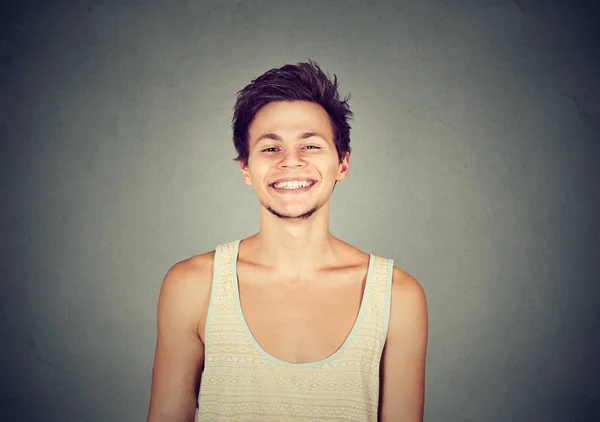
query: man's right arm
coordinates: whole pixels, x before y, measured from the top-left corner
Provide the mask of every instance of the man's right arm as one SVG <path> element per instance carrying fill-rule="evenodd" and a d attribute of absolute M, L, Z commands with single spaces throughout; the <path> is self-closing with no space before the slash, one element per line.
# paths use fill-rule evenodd
<path fill-rule="evenodd" d="M 157 338 L 152 377 L 152 385 L 147 422 L 194 422 L 195 412 L 204 356 L 204 346 L 199 335 L 199 327 L 203 328 L 210 297 L 212 274 L 212 254 L 209 253 L 183 261 L 173 266 L 166 275 L 162 284 L 158 304 L 157 329 Z"/>

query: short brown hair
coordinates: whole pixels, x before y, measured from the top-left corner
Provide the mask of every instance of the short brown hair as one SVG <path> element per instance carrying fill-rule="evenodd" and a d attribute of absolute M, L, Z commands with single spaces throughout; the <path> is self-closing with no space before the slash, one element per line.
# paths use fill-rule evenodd
<path fill-rule="evenodd" d="M 237 100 L 234 107 L 234 113 L 232 121 L 233 139 L 237 154 L 235 161 L 240 161 L 247 165 L 249 153 L 248 136 L 249 127 L 258 112 L 269 103 L 277 101 L 308 101 L 318 104 L 323 107 L 328 114 L 331 122 L 334 136 L 334 140 L 340 163 L 346 154 L 351 152 L 350 143 L 350 128 L 349 121 L 353 116 L 348 103 L 350 95 L 340 99 L 337 76 L 333 74 L 333 81 L 321 70 L 318 64 L 309 59 L 308 63 L 288 64 L 280 68 L 272 69 L 255 79 L 248 85 L 237 93 Z"/>

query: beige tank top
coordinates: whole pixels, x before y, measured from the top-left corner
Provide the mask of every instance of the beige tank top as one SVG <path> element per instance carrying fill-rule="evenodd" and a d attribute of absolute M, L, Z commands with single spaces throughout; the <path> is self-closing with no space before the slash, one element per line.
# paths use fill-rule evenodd
<path fill-rule="evenodd" d="M 236 266 L 240 240 L 216 246 L 212 290 L 206 325 L 205 342 L 205 360 L 198 399 L 197 422 L 250 421 L 275 421 L 279 422 L 314 421 L 326 422 L 377 421 L 379 394 L 379 367 L 388 327 L 393 260 L 370 255 L 366 284 L 357 319 L 350 333 L 341 347 L 331 356 L 316 362 L 294 364 L 277 359 L 264 351 L 251 334 L 241 311 Z"/>

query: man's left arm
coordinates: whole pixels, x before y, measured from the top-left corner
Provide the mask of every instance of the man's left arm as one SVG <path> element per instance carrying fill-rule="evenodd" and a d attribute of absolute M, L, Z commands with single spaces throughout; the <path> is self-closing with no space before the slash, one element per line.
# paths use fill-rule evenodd
<path fill-rule="evenodd" d="M 390 317 L 388 331 L 381 364 L 380 413 L 380 422 L 422 422 L 424 406 L 425 364 L 428 335 L 428 320 L 426 298 L 423 290 L 419 283 L 411 276 L 394 266 L 393 272 Z"/>

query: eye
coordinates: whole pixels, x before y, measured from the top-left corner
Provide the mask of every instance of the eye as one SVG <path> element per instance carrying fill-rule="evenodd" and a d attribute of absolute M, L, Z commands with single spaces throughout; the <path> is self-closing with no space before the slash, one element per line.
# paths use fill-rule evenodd
<path fill-rule="evenodd" d="M 264 152 L 273 152 L 269 150 L 273 150 L 277 149 L 273 147 L 270 148 L 268 148 L 261 151 Z"/>
<path fill-rule="evenodd" d="M 316 149 L 320 149 L 320 147 L 313 145 L 309 145 L 305 147 L 307 148 Z"/>

